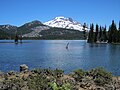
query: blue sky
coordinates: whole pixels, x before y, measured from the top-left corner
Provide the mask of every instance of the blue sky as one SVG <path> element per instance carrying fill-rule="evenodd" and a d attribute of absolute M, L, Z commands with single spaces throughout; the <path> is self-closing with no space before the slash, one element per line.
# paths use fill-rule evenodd
<path fill-rule="evenodd" d="M 120 19 L 120 0 L 0 0 L 0 24 L 10 24 L 19 26 L 27 22 L 34 20 L 38 20 L 42 22 L 45 22 L 54 18 L 58 16 L 61 16 L 70 17 L 79 22 L 83 23 L 85 22 L 89 24 L 92 23 L 96 24 L 97 23 L 101 25 L 105 25 L 106 24 L 107 26 L 110 25 L 112 20 L 114 19 L 117 25 Z"/>

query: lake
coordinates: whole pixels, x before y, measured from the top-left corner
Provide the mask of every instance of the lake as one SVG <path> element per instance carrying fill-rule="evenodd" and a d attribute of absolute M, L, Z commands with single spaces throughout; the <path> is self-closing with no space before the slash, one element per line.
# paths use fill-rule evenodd
<path fill-rule="evenodd" d="M 22 44 L 14 44 L 12 40 L 0 40 L 0 70 L 5 72 L 13 70 L 18 71 L 19 71 L 19 66 L 22 64 L 26 64 L 31 68 L 29 69 L 38 68 L 49 68 L 49 67 L 53 69 L 57 68 L 62 69 L 66 72 L 64 73 L 68 73 L 74 70 L 79 69 L 89 70 L 93 68 L 100 67 L 102 67 L 111 72 L 112 72 L 113 75 L 119 75 L 120 77 L 120 45 L 106 44 L 89 44 L 84 40 L 24 40 Z M 66 47 L 66 46 L 69 41 L 69 45 L 67 50 Z"/>

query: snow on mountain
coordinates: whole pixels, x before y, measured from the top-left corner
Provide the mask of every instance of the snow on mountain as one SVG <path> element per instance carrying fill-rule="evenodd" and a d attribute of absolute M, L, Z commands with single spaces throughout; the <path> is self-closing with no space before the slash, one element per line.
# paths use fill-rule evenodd
<path fill-rule="evenodd" d="M 71 18 L 67 18 L 62 16 L 58 17 L 57 17 L 52 20 L 49 21 L 44 23 L 46 25 L 53 27 L 64 28 L 69 29 L 73 29 L 81 31 L 83 31 L 83 25 L 76 21 Z"/>

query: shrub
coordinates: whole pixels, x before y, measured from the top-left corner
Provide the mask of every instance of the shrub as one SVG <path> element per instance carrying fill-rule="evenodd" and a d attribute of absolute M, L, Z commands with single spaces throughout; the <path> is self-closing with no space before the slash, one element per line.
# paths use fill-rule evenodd
<path fill-rule="evenodd" d="M 54 82 L 55 83 L 50 83 L 50 88 L 51 86 L 52 90 L 71 90 L 72 88 L 70 84 L 68 83 L 64 83 L 61 87 L 59 86 Z"/>
<path fill-rule="evenodd" d="M 64 73 L 64 71 L 59 69 L 55 69 L 53 72 L 54 76 L 58 78 L 58 77 L 62 77 Z"/>
<path fill-rule="evenodd" d="M 81 80 L 86 74 L 86 72 L 81 69 L 77 69 L 79 70 L 75 70 L 72 75 L 73 79 L 74 77 L 76 81 L 81 81 Z"/>
<path fill-rule="evenodd" d="M 46 77 L 46 76 L 39 74 L 41 75 L 31 76 L 28 80 L 28 86 L 30 90 L 46 90 L 44 89 L 48 88 L 48 83 L 49 83 Z"/>
<path fill-rule="evenodd" d="M 107 71 L 100 67 L 101 68 L 92 69 L 89 73 L 93 78 L 96 84 L 98 85 L 102 85 L 110 83 L 110 82 L 112 79 L 112 75 L 109 71 L 108 73 Z"/>

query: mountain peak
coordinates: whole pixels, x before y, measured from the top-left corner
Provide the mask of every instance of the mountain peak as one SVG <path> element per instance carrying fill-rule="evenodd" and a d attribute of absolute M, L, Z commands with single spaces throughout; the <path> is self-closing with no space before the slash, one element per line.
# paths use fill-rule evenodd
<path fill-rule="evenodd" d="M 66 17 L 63 16 L 59 16 L 57 17 L 53 18 L 55 19 L 62 19 Z"/>
<path fill-rule="evenodd" d="M 53 27 L 64 28 L 69 29 L 73 29 L 81 31 L 83 31 L 83 27 L 81 23 L 80 25 L 80 23 L 76 21 L 71 18 L 69 18 L 62 16 L 57 16 L 59 17 L 55 17 L 54 19 L 44 23 L 46 25 Z"/>
<path fill-rule="evenodd" d="M 73 19 L 69 17 L 69 18 L 62 16 L 57 16 L 59 17 L 55 17 L 54 20 L 59 21 L 64 21 L 62 20 L 69 21 L 73 22 Z"/>
<path fill-rule="evenodd" d="M 29 28 L 36 26 L 42 25 L 42 23 L 40 21 L 36 20 L 30 22 L 23 24 L 25 25 L 19 26 L 22 27 L 31 27 Z"/>
<path fill-rule="evenodd" d="M 28 26 L 35 24 L 42 24 L 39 20 L 35 20 L 27 23 L 25 24 L 28 24 Z"/>
<path fill-rule="evenodd" d="M 31 22 L 29 23 L 35 23 L 42 24 L 39 20 L 35 20 Z"/>

